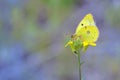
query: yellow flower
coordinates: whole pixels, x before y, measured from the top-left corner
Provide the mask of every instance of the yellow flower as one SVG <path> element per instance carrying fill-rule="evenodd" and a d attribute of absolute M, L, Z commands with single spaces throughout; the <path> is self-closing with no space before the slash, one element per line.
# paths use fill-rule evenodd
<path fill-rule="evenodd" d="M 75 39 L 77 40 L 69 40 L 65 46 L 65 47 L 70 46 L 70 47 L 72 51 L 72 52 L 77 53 L 75 52 L 81 49 L 84 51 L 86 51 L 89 46 L 96 46 L 96 43 L 94 42 L 81 41 L 80 38 Z"/>
<path fill-rule="evenodd" d="M 73 41 L 70 40 L 70 42 L 69 40 L 65 46 L 66 48 L 69 44 L 69 46 L 73 45 Z"/>
<path fill-rule="evenodd" d="M 88 42 L 84 41 L 83 44 L 84 48 L 86 46 L 96 46 L 96 43 L 92 42 Z"/>
<path fill-rule="evenodd" d="M 88 42 L 84 41 L 83 44 L 83 51 L 86 51 L 89 46 L 96 46 L 96 43 L 92 42 Z"/>
<path fill-rule="evenodd" d="M 66 45 L 65 46 L 65 47 L 70 46 L 70 47 L 73 53 L 75 50 L 76 52 L 75 48 L 74 43 L 71 39 L 70 41 L 68 41 Z"/>

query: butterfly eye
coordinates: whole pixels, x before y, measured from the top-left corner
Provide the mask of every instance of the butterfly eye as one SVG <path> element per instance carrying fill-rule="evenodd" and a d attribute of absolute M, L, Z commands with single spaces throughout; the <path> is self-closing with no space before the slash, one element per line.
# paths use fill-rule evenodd
<path fill-rule="evenodd" d="M 74 34 L 70 36 L 72 37 L 70 38 L 73 38 L 73 40 L 76 36 L 76 34 Z"/>
<path fill-rule="evenodd" d="M 83 26 L 83 24 L 80 25 Z"/>

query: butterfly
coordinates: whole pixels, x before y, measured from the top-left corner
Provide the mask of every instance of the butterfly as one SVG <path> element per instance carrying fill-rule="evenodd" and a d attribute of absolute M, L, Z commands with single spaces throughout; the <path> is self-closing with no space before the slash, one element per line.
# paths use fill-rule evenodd
<path fill-rule="evenodd" d="M 94 21 L 93 17 L 94 16 L 90 13 L 86 15 L 81 21 L 78 25 L 75 32 L 71 37 L 73 39 L 75 39 L 79 37 L 81 41 L 88 42 L 96 42 L 99 36 L 99 31 Z"/>

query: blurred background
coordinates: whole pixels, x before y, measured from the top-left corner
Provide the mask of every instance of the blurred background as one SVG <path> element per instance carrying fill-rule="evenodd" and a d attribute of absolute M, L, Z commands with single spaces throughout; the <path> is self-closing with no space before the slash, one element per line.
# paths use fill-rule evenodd
<path fill-rule="evenodd" d="M 77 57 L 73 55 L 70 48 L 65 48 L 64 46 L 67 41 L 68 35 L 73 34 L 77 26 L 80 21 L 86 14 L 91 13 L 93 14 L 96 23 L 100 31 L 100 36 L 96 47 L 89 47 L 85 55 L 82 56 L 82 60 L 85 62 L 82 67 L 82 74 L 83 80 L 120 80 L 120 68 L 119 70 L 120 62 L 120 21 L 120 0 L 0 0 L 0 80 L 79 80 L 78 71 Z"/>

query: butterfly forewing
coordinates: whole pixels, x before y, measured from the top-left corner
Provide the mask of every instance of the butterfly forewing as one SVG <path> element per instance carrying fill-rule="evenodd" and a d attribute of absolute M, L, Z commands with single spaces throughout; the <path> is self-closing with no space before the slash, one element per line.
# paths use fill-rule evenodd
<path fill-rule="evenodd" d="M 86 26 L 96 26 L 96 25 L 93 18 L 92 14 L 88 13 L 90 14 L 88 14 L 82 19 L 77 28 L 75 33 L 77 34 L 81 28 L 85 27 Z"/>

